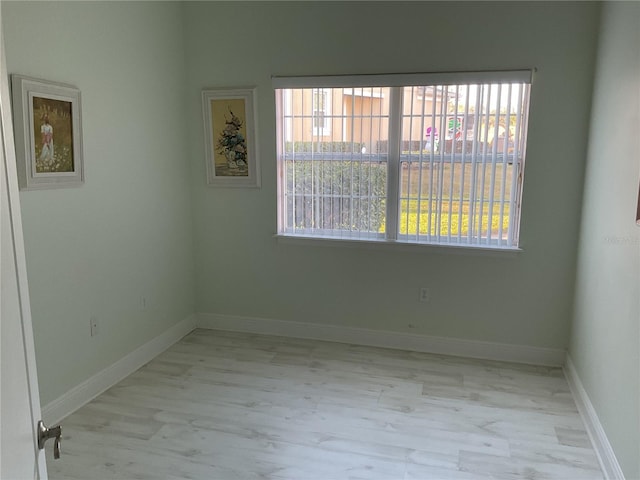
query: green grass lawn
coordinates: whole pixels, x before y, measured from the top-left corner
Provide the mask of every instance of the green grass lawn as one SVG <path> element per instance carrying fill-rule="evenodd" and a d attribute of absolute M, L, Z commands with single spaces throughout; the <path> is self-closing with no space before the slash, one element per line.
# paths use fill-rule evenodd
<path fill-rule="evenodd" d="M 467 236 L 472 227 L 474 235 L 487 236 L 490 225 L 492 238 L 497 238 L 500 234 L 500 225 L 502 225 L 502 236 L 506 239 L 509 223 L 510 207 L 507 202 L 502 208 L 497 199 L 503 197 L 509 200 L 510 194 L 509 186 L 513 165 L 482 166 L 477 164 L 474 170 L 470 165 L 446 164 L 441 168 L 435 165 L 432 171 L 428 163 L 422 166 L 414 165 L 402 168 L 401 177 L 401 212 L 399 222 L 400 233 L 414 235 L 418 233 L 422 235 Z M 472 214 L 471 209 L 470 193 L 473 189 L 475 196 Z M 494 195 L 494 201 L 491 213 L 489 204 L 492 190 Z M 503 175 L 507 175 L 504 191 L 502 185 Z M 380 230 L 384 232 L 385 225 Z"/>

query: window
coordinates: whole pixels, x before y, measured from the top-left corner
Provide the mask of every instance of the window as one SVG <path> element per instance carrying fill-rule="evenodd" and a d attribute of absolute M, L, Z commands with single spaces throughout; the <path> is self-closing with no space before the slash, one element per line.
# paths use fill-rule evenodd
<path fill-rule="evenodd" d="M 313 135 L 321 137 L 329 136 L 331 133 L 330 124 L 332 89 L 312 89 L 312 98 L 313 106 L 312 119 Z M 304 96 L 304 90 L 302 92 Z"/>
<path fill-rule="evenodd" d="M 274 78 L 277 107 L 277 142 L 279 207 L 278 212 L 278 234 L 288 236 L 347 239 L 510 249 L 517 248 L 526 139 L 531 71 L 498 72 Z"/>

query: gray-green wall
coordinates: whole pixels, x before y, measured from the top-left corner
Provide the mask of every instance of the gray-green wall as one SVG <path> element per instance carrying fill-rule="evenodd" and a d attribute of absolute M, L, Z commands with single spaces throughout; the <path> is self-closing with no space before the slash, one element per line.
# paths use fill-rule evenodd
<path fill-rule="evenodd" d="M 576 287 L 576 301 L 569 353 L 628 480 L 640 478 L 640 228 L 635 225 L 640 165 L 640 4 L 633 2 L 606 2 L 603 8 L 589 141 Z"/>
<path fill-rule="evenodd" d="M 42 404 L 48 403 L 194 312 L 194 276 L 192 215 L 186 143 L 184 88 L 185 80 L 182 6 L 173 3 L 91 2 L 1 2 L 8 72 L 73 84 L 81 90 L 86 183 L 78 188 L 21 192 L 21 197 L 27 262 Z M 100 334 L 90 338 L 90 316 L 99 318 Z M 147 298 L 147 308 L 142 310 L 141 297 Z"/>
<path fill-rule="evenodd" d="M 188 97 L 197 266 L 197 308 L 199 312 L 329 324 L 564 349 L 568 342 L 574 285 L 577 240 L 599 10 L 595 3 L 379 2 L 283 2 L 197 2 L 185 4 L 186 50 L 189 70 Z M 398 251 L 279 244 L 273 237 L 276 229 L 275 111 L 271 75 L 347 74 L 512 69 L 537 67 L 532 91 L 530 125 L 524 191 L 521 236 L 522 253 L 514 256 L 445 255 L 426 248 L 418 253 Z M 205 182 L 204 148 L 200 92 L 204 87 L 247 86 L 258 86 L 259 146 L 263 170 L 261 190 L 207 188 Z M 431 288 L 431 302 L 425 305 L 417 300 L 420 286 Z"/>

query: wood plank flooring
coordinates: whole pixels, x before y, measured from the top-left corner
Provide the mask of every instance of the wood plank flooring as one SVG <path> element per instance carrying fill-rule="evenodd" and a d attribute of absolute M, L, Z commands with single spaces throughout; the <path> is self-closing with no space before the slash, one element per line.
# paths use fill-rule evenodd
<path fill-rule="evenodd" d="M 63 421 L 62 459 L 53 462 L 48 445 L 48 466 L 51 479 L 260 479 L 289 480 L 378 479 L 536 479 L 587 480 L 604 478 L 561 370 L 326 342 L 205 330 L 196 330 L 164 353 Z"/>

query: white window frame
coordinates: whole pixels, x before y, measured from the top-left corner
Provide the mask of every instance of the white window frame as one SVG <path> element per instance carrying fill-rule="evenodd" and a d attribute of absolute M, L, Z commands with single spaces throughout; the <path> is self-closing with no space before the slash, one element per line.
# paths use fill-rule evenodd
<path fill-rule="evenodd" d="M 282 99 L 283 103 L 285 119 L 284 131 L 285 133 L 285 138 L 287 142 L 292 142 L 293 138 L 293 129 L 291 117 L 292 111 L 292 96 L 290 90 L 287 95 L 284 95 Z"/>
<path fill-rule="evenodd" d="M 533 77 L 533 70 L 513 70 L 505 71 L 430 73 L 366 75 L 284 77 L 272 77 L 273 87 L 276 91 L 276 107 L 277 141 L 280 146 L 283 133 L 281 123 L 282 97 L 280 92 L 286 89 L 311 88 L 315 89 L 373 87 L 390 87 L 389 138 L 389 152 L 387 162 L 387 193 L 386 236 L 356 232 L 342 232 L 336 236 L 305 230 L 292 231 L 286 227 L 286 209 L 283 183 L 286 181 L 284 163 L 278 154 L 278 237 L 320 240 L 330 239 L 350 242 L 395 244 L 497 250 L 520 250 L 518 245 L 521 216 L 522 179 L 527 138 L 529 110 L 528 99 L 523 109 L 524 117 L 522 145 L 514 179 L 509 224 L 510 228 L 509 241 L 504 244 L 481 243 L 481 237 L 477 242 L 453 244 L 445 240 L 413 241 L 406 235 L 399 234 L 400 170 L 400 153 L 402 118 L 402 97 L 404 87 L 414 85 L 451 85 L 513 83 L 527 84 L 527 100 Z"/>

